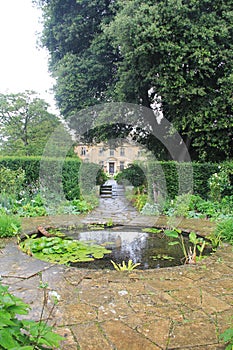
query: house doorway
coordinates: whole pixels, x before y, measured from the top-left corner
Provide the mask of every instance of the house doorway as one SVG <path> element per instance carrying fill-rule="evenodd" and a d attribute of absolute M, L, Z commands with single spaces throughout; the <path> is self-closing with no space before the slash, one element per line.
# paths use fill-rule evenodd
<path fill-rule="evenodd" d="M 112 175 L 115 173 L 115 163 L 113 162 L 109 162 L 109 174 Z"/>

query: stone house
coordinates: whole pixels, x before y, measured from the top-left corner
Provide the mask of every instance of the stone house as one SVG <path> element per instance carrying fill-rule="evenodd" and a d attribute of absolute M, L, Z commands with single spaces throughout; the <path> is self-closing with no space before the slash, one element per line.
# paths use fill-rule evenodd
<path fill-rule="evenodd" d="M 128 167 L 128 165 L 133 163 L 135 161 L 141 161 L 145 160 L 145 152 L 143 148 L 130 142 L 123 141 L 118 144 L 110 146 L 109 144 L 102 143 L 91 145 L 80 144 L 75 147 L 75 152 L 79 157 L 82 161 L 95 163 L 100 165 L 104 171 L 110 175 L 114 175 Z"/>

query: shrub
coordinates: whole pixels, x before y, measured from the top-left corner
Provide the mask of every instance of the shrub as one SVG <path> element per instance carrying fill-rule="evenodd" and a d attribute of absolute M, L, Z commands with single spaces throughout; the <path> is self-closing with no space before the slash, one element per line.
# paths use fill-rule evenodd
<path fill-rule="evenodd" d="M 96 185 L 100 185 L 104 183 L 107 179 L 107 175 L 103 172 L 104 171 L 98 167 L 100 166 L 94 163 L 82 163 L 82 165 L 80 168 L 80 174 L 79 183 L 80 181 L 81 194 L 86 196 L 92 194 L 94 191 L 95 193 Z"/>
<path fill-rule="evenodd" d="M 233 218 L 229 218 L 229 219 L 224 220 L 218 223 L 216 228 L 215 230 L 215 234 L 216 236 L 220 235 L 220 237 L 224 240 L 229 242 L 229 243 L 233 245 Z"/>
<path fill-rule="evenodd" d="M 219 171 L 219 164 L 207 163 L 180 163 L 173 161 L 150 161 L 145 168 L 145 163 L 141 168 L 139 164 L 134 164 L 117 175 L 116 180 L 119 182 L 127 180 L 135 187 L 139 186 L 143 184 L 149 187 L 148 192 L 150 198 L 153 198 L 152 189 L 153 184 L 157 184 L 161 194 L 164 195 L 166 194 L 168 198 L 173 199 L 179 194 L 191 192 L 193 189 L 193 193 L 201 196 L 202 198 L 207 199 L 210 190 L 209 185 L 209 179 L 214 173 Z M 181 180 L 182 188 L 179 188 L 179 176 Z M 228 165 L 233 163 L 228 163 Z"/>
<path fill-rule="evenodd" d="M 23 349 L 27 350 L 40 349 L 53 349 L 58 347 L 60 342 L 63 338 L 52 331 L 54 330 L 43 321 L 38 322 L 27 320 L 19 319 L 17 315 L 28 315 L 29 305 L 26 304 L 20 299 L 8 292 L 9 286 L 3 286 L 0 282 L 0 349 Z"/>
<path fill-rule="evenodd" d="M 138 191 L 139 192 L 132 194 L 133 193 L 129 193 L 126 195 L 128 199 L 135 208 L 139 211 L 141 211 L 147 202 L 147 198 L 148 198 L 146 194 L 141 193 Z"/>
<path fill-rule="evenodd" d="M 160 206 L 156 203 L 152 204 L 150 203 L 146 203 L 143 207 L 141 211 L 141 214 L 144 215 L 154 216 L 155 214 L 155 216 L 160 214 L 159 207 Z"/>
<path fill-rule="evenodd" d="M 1 157 L 0 160 L 0 167 L 4 167 L 13 170 L 23 169 L 25 173 L 25 179 L 24 184 L 26 185 L 31 184 L 39 180 L 39 173 L 41 157 L 11 157 L 7 156 L 5 157 Z"/>
<path fill-rule="evenodd" d="M 21 224 L 18 218 L 17 217 L 4 214 L 0 214 L 0 237 L 10 237 L 15 235 L 19 232 L 21 228 Z"/>
<path fill-rule="evenodd" d="M 1 194 L 5 194 L 16 195 L 19 193 L 22 188 L 22 186 L 25 181 L 25 172 L 21 168 L 14 170 L 5 167 L 1 167 L 0 170 L 0 188 Z"/>
<path fill-rule="evenodd" d="M 13 213 L 19 215 L 17 216 L 26 217 L 47 216 L 46 208 L 45 210 L 44 204 L 40 195 L 38 194 L 32 198 L 31 199 L 30 201 L 26 199 L 26 203 L 22 203 L 21 201 L 16 202 L 12 210 Z"/>
<path fill-rule="evenodd" d="M 4 193 L 0 193 L 0 208 L 2 212 L 6 214 L 7 213 L 11 213 L 12 208 L 13 208 L 16 201 L 16 199 L 15 195 L 13 195 L 7 194 L 3 192 Z"/>
<path fill-rule="evenodd" d="M 51 175 L 50 191 L 56 190 L 58 183 L 58 181 L 55 170 L 59 161 L 63 163 L 62 174 L 61 173 L 62 179 L 63 190 L 65 195 L 68 200 L 76 199 L 80 197 L 79 180 L 79 175 L 80 161 L 77 157 L 75 158 L 66 158 L 64 161 L 61 159 L 50 158 L 43 160 L 43 165 L 48 171 Z M 25 175 L 23 183 L 25 189 L 33 186 L 38 183 L 40 175 L 41 161 L 41 157 L 2 157 L 0 160 L 0 168 L 6 168 L 17 172 L 21 168 Z"/>
<path fill-rule="evenodd" d="M 64 194 L 65 192 L 66 199 L 71 200 L 80 198 L 80 191 L 79 178 L 80 166 L 81 164 L 78 158 L 70 158 L 70 159 L 66 159 L 65 163 L 64 161 L 62 176 L 63 180 L 62 179 L 63 184 L 63 188 Z"/>
<path fill-rule="evenodd" d="M 218 167 L 219 171 L 220 172 L 216 172 L 210 177 L 209 181 L 210 193 L 210 198 L 215 201 L 220 201 L 221 199 L 224 195 L 232 193 L 233 185 L 231 182 L 231 177 L 233 174 L 233 163 L 226 163 Z"/>
<path fill-rule="evenodd" d="M 233 214 L 232 210 L 233 206 L 233 196 L 227 196 L 223 198 L 221 202 L 214 202 L 209 200 L 205 200 L 198 195 L 184 194 L 176 197 L 174 200 L 167 201 L 163 207 L 164 214 L 175 216 L 180 216 L 192 218 L 213 218 L 215 219 L 231 217 Z"/>
<path fill-rule="evenodd" d="M 174 210 L 173 215 L 179 217 L 187 217 L 190 209 L 190 204 L 192 196 L 193 195 L 187 194 L 183 194 L 181 195 L 176 197 L 175 203 L 174 206 Z"/>
<path fill-rule="evenodd" d="M 202 198 L 207 199 L 209 194 L 209 179 L 218 169 L 219 164 L 211 163 L 193 163 L 193 193 L 196 194 L 200 195 Z"/>
<path fill-rule="evenodd" d="M 116 178 L 115 176 L 116 181 L 120 184 L 125 182 L 127 180 L 131 185 L 135 187 L 144 186 L 146 187 L 147 185 L 146 176 L 145 174 L 139 165 L 135 164 L 130 164 L 128 167 L 121 172 L 117 174 Z"/>

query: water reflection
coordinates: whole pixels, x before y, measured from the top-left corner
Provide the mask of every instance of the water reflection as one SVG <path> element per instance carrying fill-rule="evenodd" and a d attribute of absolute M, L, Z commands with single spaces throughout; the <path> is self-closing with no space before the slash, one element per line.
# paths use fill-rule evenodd
<path fill-rule="evenodd" d="M 82 241 L 93 241 L 98 244 L 104 244 L 108 248 L 113 250 L 115 254 L 115 259 L 122 261 L 123 255 L 127 260 L 132 259 L 134 263 L 142 261 L 142 256 L 147 244 L 148 234 L 143 232 L 133 231 L 128 232 L 126 231 L 115 232 L 110 230 L 103 230 L 101 231 L 88 231 L 79 233 L 77 238 Z"/>
<path fill-rule="evenodd" d="M 84 263 L 78 263 L 74 265 L 78 267 L 99 268 L 113 268 L 110 259 L 117 263 L 121 263 L 130 259 L 135 263 L 141 263 L 140 268 L 143 269 L 164 267 L 173 266 L 181 264 L 182 252 L 179 246 L 168 246 L 168 238 L 161 234 L 147 233 L 137 228 L 126 229 L 122 228 L 115 229 L 93 230 L 89 231 L 77 232 L 71 232 L 67 234 L 72 236 L 72 238 L 92 243 L 102 244 L 107 248 L 112 250 L 112 254 L 107 254 L 103 259 L 95 260 L 94 262 Z M 162 259 L 156 259 L 154 258 L 159 255 L 168 255 L 173 258 L 171 261 Z"/>

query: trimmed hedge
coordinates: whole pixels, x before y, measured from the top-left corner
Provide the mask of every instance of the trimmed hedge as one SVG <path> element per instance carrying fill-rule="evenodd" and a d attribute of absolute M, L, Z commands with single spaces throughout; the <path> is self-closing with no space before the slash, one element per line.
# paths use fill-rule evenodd
<path fill-rule="evenodd" d="M 210 178 L 214 173 L 219 172 L 219 167 L 218 169 L 219 164 L 211 163 L 193 163 L 193 170 L 194 188 L 193 190 L 194 194 L 199 194 L 202 198 L 207 199 L 210 189 L 209 187 L 208 182 Z"/>
<path fill-rule="evenodd" d="M 188 163 L 166 162 L 160 162 L 162 167 L 164 171 L 166 182 L 168 196 L 173 199 L 176 195 L 189 192 L 191 188 L 194 194 L 197 194 L 206 199 L 210 190 L 209 188 L 208 181 L 210 177 L 213 173 L 218 172 L 218 164 L 208 163 Z M 183 188 L 179 188 L 179 181 L 182 187 Z"/>
<path fill-rule="evenodd" d="M 4 167 L 8 168 L 12 170 L 16 170 L 20 168 L 25 171 L 25 186 L 38 183 L 40 174 L 41 157 L 0 157 L 0 167 Z M 63 190 L 65 195 L 68 200 L 79 199 L 80 195 L 79 180 L 79 172 L 81 161 L 77 158 L 66 158 L 64 161 L 62 171 L 62 176 Z M 62 160 L 49 158 L 46 161 L 46 165 L 51 176 L 55 175 L 53 169 L 56 168 L 56 164 Z"/>
<path fill-rule="evenodd" d="M 144 171 L 148 185 L 148 189 L 149 195 L 152 191 L 152 183 L 159 184 L 161 192 L 166 191 L 169 198 L 173 199 L 176 195 L 188 192 L 190 188 L 193 188 L 193 193 L 198 194 L 205 199 L 208 197 L 209 189 L 208 180 L 212 174 L 219 171 L 219 164 L 207 163 L 179 163 L 172 161 L 161 162 L 149 162 L 148 164 L 142 163 L 143 164 L 133 165 L 123 171 L 120 177 L 121 179 L 125 178 L 132 182 L 132 178 L 135 178 L 137 184 L 132 184 L 139 186 L 145 183 Z M 79 158 L 66 158 L 63 165 L 62 174 L 63 191 L 68 200 L 78 199 L 80 196 L 80 188 L 79 184 L 81 175 L 83 191 L 90 192 L 94 184 L 93 176 L 97 175 L 97 183 L 102 184 L 106 179 L 103 173 L 99 169 L 98 165 L 92 163 L 88 164 L 83 164 L 82 170 L 80 175 L 80 168 L 81 162 Z M 0 157 L 0 167 L 5 167 L 14 170 L 21 168 L 25 171 L 25 186 L 39 182 L 40 165 L 41 157 Z M 52 177 L 54 173 L 53 169 L 56 168 L 56 163 L 62 160 L 52 158 L 46 159 L 47 165 Z M 137 178 L 135 176 L 135 167 L 137 171 L 139 166 L 142 172 Z M 142 184 L 137 182 L 141 178 Z M 183 185 L 179 189 L 179 183 Z M 192 172 L 190 177 L 190 166 Z M 232 165 L 232 162 L 227 163 Z"/>
<path fill-rule="evenodd" d="M 92 163 L 82 163 L 81 167 L 80 168 L 80 180 L 79 178 L 81 190 L 83 195 L 88 195 L 96 191 L 96 185 L 102 185 L 108 179 L 107 176 L 98 164 Z"/>
<path fill-rule="evenodd" d="M 131 181 L 134 173 L 138 166 L 143 170 L 147 181 L 148 191 L 149 196 L 152 195 L 153 188 L 153 184 L 157 185 L 157 190 L 159 189 L 161 193 L 166 192 L 170 199 L 174 199 L 179 194 L 186 193 L 191 191 L 195 194 L 197 194 L 206 199 L 210 191 L 208 181 L 211 175 L 216 172 L 219 172 L 219 164 L 209 163 L 179 163 L 172 161 L 167 161 L 165 162 L 160 161 L 156 162 L 150 162 L 146 165 L 145 163 L 132 165 L 127 169 L 124 170 L 119 177 L 121 179 L 128 179 L 134 185 L 133 181 Z M 137 187 L 146 182 L 144 176 L 140 176 L 142 183 L 137 183 Z"/>
<path fill-rule="evenodd" d="M 17 170 L 20 168 L 24 170 L 25 172 L 25 180 L 27 185 L 30 184 L 37 182 L 39 178 L 39 174 L 41 157 L 31 157 L 33 156 L 27 157 L 18 157 L 6 156 L 4 157 L 0 157 L 0 167 L 4 167 L 8 168 L 12 170 Z"/>

